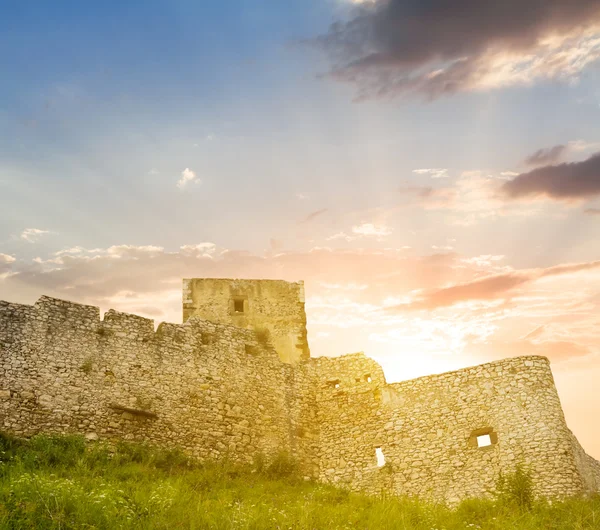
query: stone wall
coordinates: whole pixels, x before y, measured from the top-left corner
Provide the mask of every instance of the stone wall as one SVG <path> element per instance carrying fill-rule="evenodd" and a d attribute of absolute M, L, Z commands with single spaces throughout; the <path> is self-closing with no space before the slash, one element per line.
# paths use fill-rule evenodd
<path fill-rule="evenodd" d="M 305 476 L 357 490 L 419 496 L 453 503 L 465 497 L 487 495 L 501 471 L 511 471 L 519 462 L 531 469 L 537 493 L 552 498 L 600 490 L 600 463 L 587 455 L 567 428 L 547 358 L 522 357 L 388 385 L 380 365 L 361 353 L 332 358 L 301 359 L 294 364 L 284 362 L 260 332 L 190 316 L 182 325 L 162 323 L 155 332 L 153 320 L 109 310 L 101 321 L 99 308 L 43 297 L 33 306 L 0 302 L 0 430 L 27 437 L 37 433 L 82 433 L 89 439 L 146 441 L 166 447 L 179 447 L 195 457 L 250 461 L 259 453 L 269 458 L 283 450 L 292 453 L 301 463 Z M 377 450 L 385 457 L 386 465 L 378 466 Z M 492 444 L 478 448 L 478 438 Z"/>
<path fill-rule="evenodd" d="M 600 462 L 585 453 L 575 436 L 571 433 L 572 450 L 575 457 L 575 460 L 578 472 L 582 479 L 584 490 L 587 492 L 600 492 Z"/>
<path fill-rule="evenodd" d="M 500 471 L 513 470 L 519 462 L 531 471 L 537 493 L 550 498 L 600 490 L 600 464 L 584 453 L 566 425 L 548 361 L 545 357 L 524 357 L 509 359 L 466 369 L 387 385 L 378 365 L 362 354 L 320 360 L 317 372 L 321 378 L 318 413 L 321 426 L 320 449 L 320 480 L 374 492 L 391 491 L 396 494 L 408 494 L 452 502 L 468 497 L 485 495 L 493 489 Z M 375 449 L 380 447 L 387 465 L 378 468 Z M 478 447 L 477 437 L 493 443 L 485 447 Z"/>
<path fill-rule="evenodd" d="M 183 322 L 195 315 L 213 322 L 233 325 L 240 328 L 261 330 L 268 330 L 272 344 L 284 362 L 293 363 L 310 358 L 306 327 L 306 320 L 303 282 L 293 283 L 277 280 L 199 279 L 183 279 Z"/>
<path fill-rule="evenodd" d="M 236 460 L 249 460 L 257 453 L 272 455 L 281 450 L 291 451 L 303 457 L 304 443 L 298 441 L 297 433 L 303 429 L 301 418 L 307 405 L 303 401 L 304 374 L 281 362 L 273 348 L 258 341 L 255 332 L 192 318 L 182 325 L 161 324 L 155 333 L 153 321 L 110 310 L 100 321 L 98 308 L 43 297 L 32 307 L 0 302 L 0 429 L 27 437 L 39 432 L 56 433 L 83 433 L 89 438 L 144 440 L 169 447 L 179 446 L 194 456 L 218 458 L 227 456 Z"/>

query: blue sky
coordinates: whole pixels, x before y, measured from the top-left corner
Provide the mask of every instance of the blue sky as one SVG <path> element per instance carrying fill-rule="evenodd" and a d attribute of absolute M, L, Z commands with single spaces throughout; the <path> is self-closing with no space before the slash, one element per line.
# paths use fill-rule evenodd
<path fill-rule="evenodd" d="M 180 320 L 180 278 L 192 276 L 276 277 L 306 280 L 311 351 L 329 355 L 362 349 L 382 363 L 390 380 L 408 378 L 517 354 L 544 354 L 550 356 L 570 421 L 584 442 L 599 439 L 586 426 L 585 407 L 600 406 L 598 401 L 581 406 L 582 395 L 595 389 L 592 377 L 600 376 L 600 168 L 593 156 L 600 151 L 600 15 L 595 1 L 549 2 L 523 17 L 518 3 L 493 4 L 504 12 L 490 20 L 484 0 L 465 17 L 448 17 L 438 2 L 321 0 L 251 1 L 193 1 L 85 2 L 4 2 L 0 31 L 0 299 L 32 304 L 42 293 L 172 321 Z M 541 149 L 541 162 L 534 166 L 524 160 Z"/>
<path fill-rule="evenodd" d="M 227 2 L 220 6 L 210 2 L 46 3 L 13 3 L 1 25 L 2 70 L 9 73 L 0 87 L 1 108 L 0 149 L 4 177 L 3 240 L 30 223 L 48 226 L 64 236 L 74 220 L 80 229 L 75 238 L 83 237 L 93 246 L 109 245 L 111 236 L 93 228 L 101 217 L 106 228 L 122 230 L 130 244 L 148 244 L 148 222 L 137 224 L 132 220 L 152 209 L 152 243 L 168 246 L 175 230 L 206 239 L 223 224 L 235 231 L 228 209 L 255 227 L 254 237 L 225 236 L 227 245 L 249 245 L 249 250 L 261 250 L 273 234 L 264 234 L 271 220 L 255 214 L 266 209 L 280 222 L 290 222 L 290 211 L 301 217 L 306 204 L 297 204 L 295 193 L 318 193 L 314 209 L 334 204 L 341 213 L 377 206 L 402 182 L 413 180 L 413 167 L 451 167 L 457 172 L 468 169 L 510 170 L 537 147 L 594 137 L 600 112 L 598 71 L 587 72 L 579 85 L 551 84 L 442 99 L 429 104 L 412 101 L 354 103 L 351 89 L 317 78 L 328 68 L 323 56 L 303 40 L 322 34 L 341 8 L 337 2 Z M 202 187 L 182 196 L 171 184 L 188 165 L 203 179 Z M 67 208 L 72 215 L 59 220 L 53 212 Z M 176 207 L 180 220 L 174 224 L 170 214 Z"/>

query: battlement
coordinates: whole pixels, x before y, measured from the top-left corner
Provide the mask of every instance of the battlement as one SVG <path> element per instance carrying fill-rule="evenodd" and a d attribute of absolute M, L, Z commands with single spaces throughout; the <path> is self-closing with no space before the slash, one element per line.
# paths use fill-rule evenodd
<path fill-rule="evenodd" d="M 0 300 L 0 337 L 35 332 L 43 322 L 45 334 L 54 334 L 65 328 L 77 334 L 94 332 L 94 338 L 113 341 L 156 343 L 160 342 L 173 342 L 179 344 L 200 342 L 205 345 L 217 342 L 230 342 L 260 349 L 263 355 L 278 358 L 269 340 L 253 329 L 245 329 L 229 324 L 221 324 L 209 321 L 197 316 L 192 317 L 182 324 L 162 322 L 155 331 L 154 320 L 136 315 L 109 309 L 101 320 L 99 307 L 82 304 L 46 296 L 42 296 L 33 305 L 17 304 Z M 192 347 L 188 345 L 182 349 L 188 350 Z"/>
<path fill-rule="evenodd" d="M 154 331 L 154 320 L 110 309 L 101 320 L 99 308 L 43 296 L 32 306 L 0 302 L 0 429 L 26 437 L 38 433 L 81 433 L 90 439 L 147 441 L 168 447 L 178 447 L 199 458 L 228 458 L 245 462 L 264 454 L 268 459 L 284 449 L 296 457 L 307 477 L 367 492 L 416 495 L 450 503 L 491 490 L 499 472 L 524 462 L 532 471 L 536 492 L 547 497 L 559 497 L 600 490 L 600 463 L 585 453 L 566 424 L 547 357 L 533 356 L 510 358 L 450 372 L 389 384 L 380 365 L 362 352 L 336 357 L 309 358 L 303 284 L 264 280 L 184 279 L 184 323 L 162 323 Z"/>
<path fill-rule="evenodd" d="M 105 313 L 102 323 L 102 329 L 114 332 L 117 337 L 125 337 L 132 339 L 147 340 L 154 336 L 155 332 L 154 327 L 154 320 L 127 313 L 119 312 L 111 309 Z"/>
<path fill-rule="evenodd" d="M 33 306 L 22 304 L 11 303 L 4 301 L 0 301 L 0 321 L 4 322 L 4 327 L 8 327 L 24 321 L 35 313 L 38 310 Z"/>

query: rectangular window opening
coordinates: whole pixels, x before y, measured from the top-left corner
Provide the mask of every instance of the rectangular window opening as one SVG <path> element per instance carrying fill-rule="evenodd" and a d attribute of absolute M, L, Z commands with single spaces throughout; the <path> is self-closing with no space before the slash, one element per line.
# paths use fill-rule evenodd
<path fill-rule="evenodd" d="M 483 435 L 477 436 L 477 445 L 479 448 L 483 447 L 487 447 L 492 445 L 492 442 L 490 434 L 485 434 Z"/>
<path fill-rule="evenodd" d="M 385 456 L 382 451 L 381 447 L 376 447 L 375 451 L 377 464 L 377 467 L 382 467 L 386 464 Z"/>
<path fill-rule="evenodd" d="M 243 313 L 244 311 L 244 300 L 242 299 L 234 299 L 234 312 L 237 313 Z"/>

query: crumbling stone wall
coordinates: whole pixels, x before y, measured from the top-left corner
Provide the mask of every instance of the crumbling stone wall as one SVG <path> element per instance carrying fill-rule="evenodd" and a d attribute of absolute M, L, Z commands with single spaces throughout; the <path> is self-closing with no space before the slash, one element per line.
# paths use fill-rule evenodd
<path fill-rule="evenodd" d="M 307 337 L 304 291 L 304 282 L 292 283 L 278 280 L 196 279 L 183 279 L 183 322 L 195 315 L 210 321 L 226 324 L 231 324 L 237 327 L 257 330 L 260 337 L 264 330 L 268 330 L 271 342 L 283 361 L 287 363 L 295 363 L 309 358 L 310 354 Z"/>
<path fill-rule="evenodd" d="M 419 496 L 451 502 L 467 497 L 484 495 L 492 489 L 500 471 L 511 471 L 519 462 L 531 469 L 537 493 L 552 498 L 600 490 L 600 463 L 587 455 L 567 428 L 547 358 L 522 357 L 387 385 L 381 366 L 361 353 L 332 358 L 297 359 L 294 364 L 283 362 L 271 343 L 254 330 L 188 315 L 183 325 L 162 323 L 154 332 L 154 321 L 110 310 L 101 321 L 99 308 L 43 297 L 33 306 L 0 302 L 0 430 L 27 437 L 37 433 L 81 433 L 90 439 L 146 441 L 167 447 L 179 447 L 195 457 L 249 461 L 259 454 L 270 457 L 283 450 L 295 455 L 307 476 L 357 490 Z M 258 293 L 256 300 L 270 301 L 260 311 L 280 310 L 299 293 L 297 285 L 277 303 L 275 296 Z M 379 467 L 375 451 L 381 450 L 387 464 Z M 478 448 L 478 437 L 486 438 L 492 445 Z M 284 320 L 271 319 L 275 324 L 294 319 L 284 312 Z M 226 290 L 220 301 L 230 300 L 231 291 Z"/>
<path fill-rule="evenodd" d="M 377 364 L 362 355 L 319 360 L 320 389 L 318 417 L 321 423 L 319 479 L 373 492 L 387 491 L 455 502 L 465 497 L 482 496 L 493 490 L 500 471 L 513 470 L 519 462 L 531 471 L 537 493 L 551 498 L 599 490 L 600 464 L 585 454 L 567 427 L 547 358 L 523 357 L 504 360 L 466 369 L 387 385 Z M 377 467 L 376 448 L 380 448 L 386 460 L 386 466 Z M 478 448 L 477 436 L 487 436 L 492 445 Z"/>
<path fill-rule="evenodd" d="M 110 310 L 100 321 L 98 308 L 43 297 L 32 307 L 0 302 L 0 429 L 27 437 L 39 432 L 56 433 L 82 433 L 91 439 L 102 438 L 147 441 L 169 447 L 177 446 L 198 457 L 249 460 L 259 452 L 269 456 L 285 449 L 303 458 L 303 443 L 299 443 L 296 433 L 302 430 L 304 374 L 281 362 L 273 347 L 258 341 L 255 332 L 192 318 L 182 325 L 161 324 L 155 333 L 152 320 Z"/>
<path fill-rule="evenodd" d="M 577 470 L 582 479 L 585 492 L 600 492 L 600 462 L 596 460 L 586 453 L 574 435 L 570 432 L 570 437 L 572 445 L 572 449 L 575 459 Z"/>

